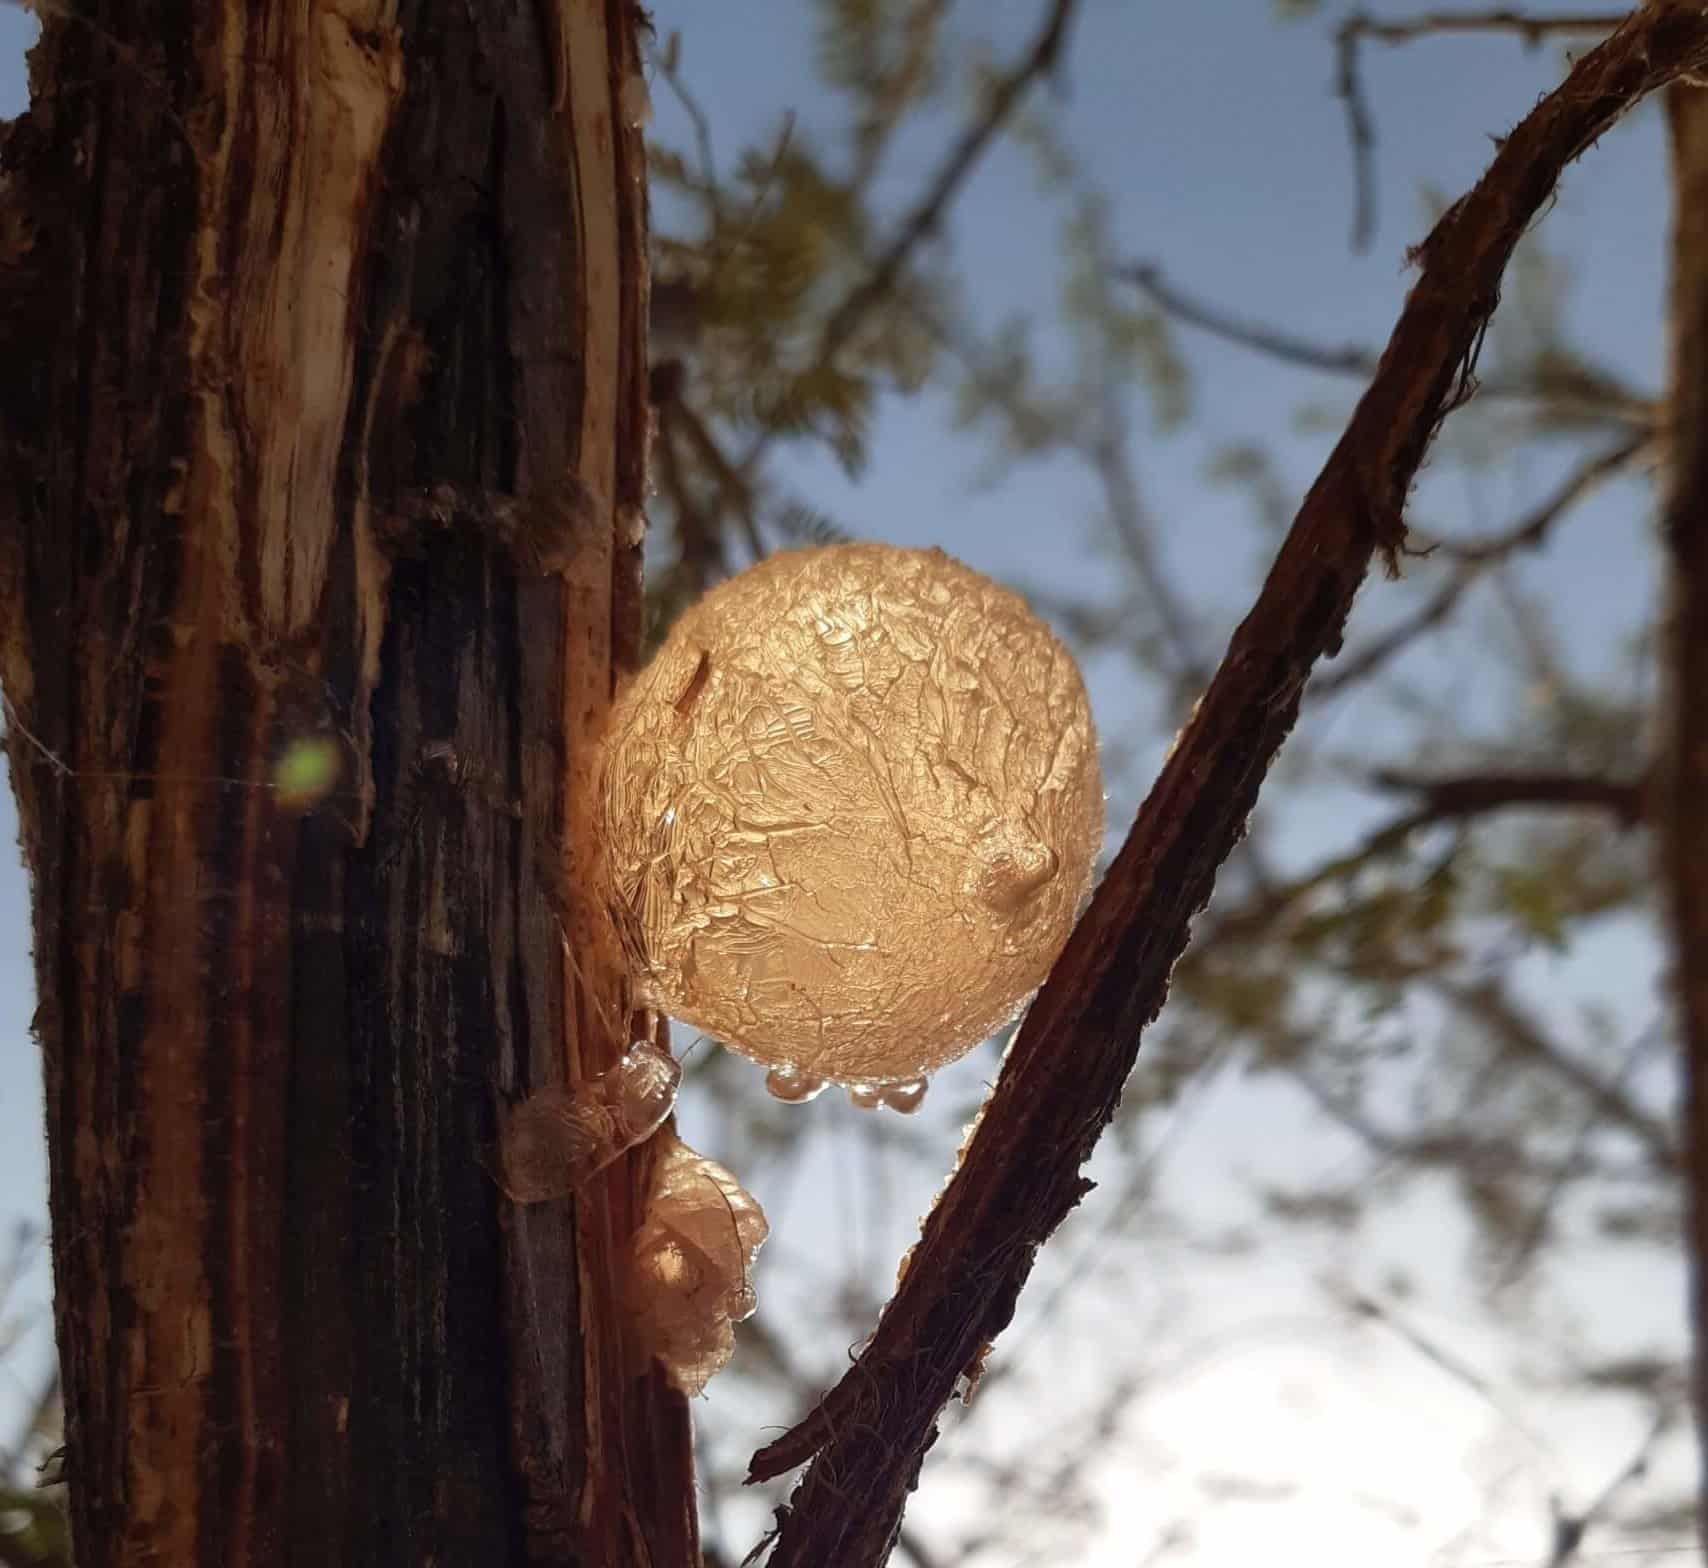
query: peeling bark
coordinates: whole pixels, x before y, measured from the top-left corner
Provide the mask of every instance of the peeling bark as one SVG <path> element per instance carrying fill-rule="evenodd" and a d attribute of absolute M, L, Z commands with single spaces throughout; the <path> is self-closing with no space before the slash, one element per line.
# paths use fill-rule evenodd
<path fill-rule="evenodd" d="M 1674 206 L 1671 254 L 1669 440 L 1663 527 L 1666 556 L 1666 609 L 1662 643 L 1666 742 L 1657 774 L 1661 860 L 1658 877 L 1666 891 L 1672 935 L 1682 1057 L 1686 1251 L 1690 1259 L 1697 1427 L 1708 1464 L 1708 810 L 1708 550 L 1708 89 L 1682 85 L 1671 89 L 1668 104 Z M 1708 1487 L 1700 1487 L 1702 1540 L 1708 1545 Z"/>
<path fill-rule="evenodd" d="M 589 761 L 618 667 L 636 657 L 645 450 L 644 191 L 640 136 L 618 118 L 638 14 L 620 0 L 539 5 L 311 0 L 290 8 L 219 0 L 55 8 L 32 59 L 33 109 L 0 137 L 0 681 L 33 899 L 41 1042 L 47 1080 L 57 1325 L 66 1386 L 68 1469 L 79 1564 L 697 1563 L 685 1406 L 625 1346 L 615 1275 L 647 1172 L 621 1161 L 586 1200 L 518 1210 L 502 1198 L 488 1168 L 498 1100 L 607 1069 L 623 1049 L 626 1012 L 614 950 L 587 902 Z M 277 788 L 280 759 L 312 737 L 339 760 L 331 791 L 305 807 Z M 514 498 L 525 538 L 491 525 L 490 497 Z"/>

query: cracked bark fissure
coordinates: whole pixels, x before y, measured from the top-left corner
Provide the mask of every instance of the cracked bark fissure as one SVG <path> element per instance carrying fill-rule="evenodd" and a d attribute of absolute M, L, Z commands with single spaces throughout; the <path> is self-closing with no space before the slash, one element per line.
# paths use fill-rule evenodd
<path fill-rule="evenodd" d="M 1036 1251 L 1088 1188 L 1079 1170 L 1114 1111 L 1146 1025 L 1160 1009 L 1192 919 L 1208 900 L 1217 868 L 1240 836 L 1265 771 L 1293 723 L 1311 666 L 1337 648 L 1346 615 L 1373 554 L 1402 548 L 1402 503 L 1436 429 L 1462 387 L 1513 248 L 1567 166 L 1640 97 L 1708 61 L 1708 6 L 1651 4 L 1588 56 L 1504 140 L 1484 179 L 1448 212 L 1415 255 L 1421 270 L 1370 385 L 1302 508 L 1258 597 L 1140 812 L 1128 839 L 1018 1033 L 992 1095 L 871 1339 L 847 1375 L 798 1426 L 754 1455 L 750 1476 L 760 1480 L 812 1461 L 778 1523 L 769 1568 L 863 1568 L 886 1560 L 941 1410 L 959 1376 L 1008 1322 Z"/>
<path fill-rule="evenodd" d="M 1708 90 L 1678 86 L 1668 96 L 1673 201 L 1669 319 L 1669 436 L 1662 528 L 1667 563 L 1661 648 L 1666 742 L 1657 771 L 1659 880 L 1666 890 L 1679 1016 L 1687 1257 L 1690 1261 L 1695 1415 L 1704 1461 L 1708 1465 L 1708 815 L 1702 803 L 1708 799 Z M 1708 1544 L 1708 1487 L 1699 1487 L 1701 1538 Z"/>
<path fill-rule="evenodd" d="M 0 131 L 0 683 L 32 893 L 70 1499 L 79 1565 L 693 1564 L 697 1559 L 685 1404 L 627 1361 L 615 1274 L 646 1173 L 619 1161 L 581 1201 L 513 1209 L 486 1168 L 498 1100 L 608 1068 L 622 1048 L 616 962 L 581 899 L 591 852 L 584 789 L 615 672 L 638 648 L 637 518 L 644 488 L 644 191 L 640 134 L 617 111 L 637 61 L 634 8 L 620 0 L 434 5 L 422 0 L 141 0 L 45 7 L 29 114 Z M 310 812 L 288 810 L 271 786 L 280 753 L 305 735 L 330 738 L 343 763 L 336 790 Z M 445 496 L 585 497 L 589 504 L 535 507 L 551 537 L 501 539 L 472 506 L 413 504 L 426 489 Z"/>

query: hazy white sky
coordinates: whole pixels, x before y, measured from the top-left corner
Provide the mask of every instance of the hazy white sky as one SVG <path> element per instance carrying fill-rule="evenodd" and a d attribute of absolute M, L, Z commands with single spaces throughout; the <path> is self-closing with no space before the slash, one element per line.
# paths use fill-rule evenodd
<path fill-rule="evenodd" d="M 1380 121 L 1381 224 L 1368 256 L 1349 253 L 1350 166 L 1328 35 L 1337 8 L 1315 23 L 1278 27 L 1265 0 L 1206 0 L 1164 7 L 1084 0 L 1054 114 L 1110 200 L 1121 248 L 1205 296 L 1329 343 L 1382 341 L 1408 284 L 1402 253 L 1423 231 L 1421 189 L 1457 194 L 1485 165 L 1489 142 L 1556 79 L 1558 53 L 1500 40 L 1430 41 L 1403 53 L 1371 48 L 1365 65 Z M 1487 1510 L 1489 1475 L 1510 1473 L 1511 1553 L 1526 1562 L 1539 1555 L 1549 1487 L 1581 1504 L 1626 1458 L 1638 1435 L 1617 1426 L 1552 1433 L 1558 1455 L 1540 1458 L 1485 1407 L 1373 1330 L 1355 1342 L 1239 1328 L 1321 1309 L 1315 1278 L 1330 1261 L 1377 1277 L 1388 1260 L 1449 1269 L 1460 1236 L 1441 1206 L 1417 1205 L 1409 1226 L 1357 1242 L 1368 1256 L 1307 1253 L 1236 1259 L 1177 1313 L 1147 1254 L 1115 1250 L 1101 1262 L 1131 1311 L 1112 1323 L 1106 1294 L 1067 1298 L 1057 1311 L 1079 1356 L 1059 1368 L 1071 1378 L 1086 1346 L 1142 1332 L 1181 1350 L 1180 1386 L 1149 1402 L 1110 1454 L 1110 1564 L 1131 1565 L 1167 1520 L 1199 1499 L 1198 1565 L 1309 1561 L 1321 1568 L 1429 1562 Z M 792 460 L 796 486 L 860 533 L 901 543 L 935 543 L 994 575 L 1080 593 L 1096 587 L 1098 564 L 1083 548 L 1096 498 L 1083 474 L 1058 463 L 1020 470 L 994 490 L 974 486 L 982 450 L 952 435 L 942 399 L 882 414 L 869 475 L 854 488 L 827 462 Z M 1204 484 L 1206 461 L 1233 440 L 1271 444 L 1296 491 L 1310 479 L 1330 440 L 1296 423 L 1302 403 L 1349 408 L 1354 388 L 1182 332 L 1195 383 L 1194 419 L 1166 438 L 1137 417 L 1139 474 L 1173 571 L 1205 614 L 1205 650 L 1217 650 L 1246 604 L 1266 550 L 1241 495 Z M 1658 386 L 1665 195 L 1659 120 L 1651 110 L 1605 140 L 1568 179 L 1544 236 L 1573 269 L 1572 317 L 1586 347 L 1641 387 Z M 707 108 L 725 157 L 795 110 L 805 135 L 834 124 L 810 72 L 808 8 L 780 0 L 658 6 L 659 32 L 683 31 L 683 69 Z M 1348 1158 L 1276 1091 L 1229 1083 L 1210 1092 L 1169 1160 L 1171 1191 L 1233 1227 L 1249 1211 L 1247 1180 Z M 1058 283 L 1055 223 L 1023 158 L 1005 149 L 990 158 L 956 211 L 952 240 L 976 319 L 1025 309 L 1047 317 Z M 1651 593 L 1643 491 L 1615 484 L 1566 530 L 1537 571 L 1588 664 L 1634 621 Z M 45 1215 L 23 877 L 10 857 L 0 864 L 0 1217 Z M 1537 960 L 1539 995 L 1599 999 L 1630 1018 L 1650 1003 L 1653 953 L 1627 929 L 1569 971 Z M 1419 515 L 1442 528 L 1497 526 L 1543 490 L 1555 470 L 1540 456 L 1527 465 L 1422 488 Z M 1586 1280 L 1576 1300 L 1591 1318 L 1644 1313 L 1646 1334 L 1677 1339 L 1681 1309 L 1676 1282 L 1659 1270 L 1653 1279 Z M 878 1211 L 856 1215 L 884 1279 L 938 1176 L 900 1171 Z M 1344 802 L 1300 800 L 1290 806 L 1282 855 L 1303 861 L 1350 831 Z M 1007 57 L 1035 27 L 1041 4 L 996 0 L 957 13 Z M 885 188 L 898 204 L 910 200 L 953 129 L 949 120 L 908 140 L 890 162 Z M 1113 665 L 1088 671 L 1100 727 L 1119 735 L 1149 703 Z M 0 114 L 21 108 L 26 13 L 0 0 Z M 835 1164 L 836 1118 L 854 1114 L 827 1099 L 804 1112 L 827 1132 L 811 1170 L 821 1208 L 848 1175 Z M 1482 1330 L 1453 1321 L 1450 1297 L 1419 1312 L 1469 1354 L 1506 1355 Z M 1278 1497 L 1212 1505 L 1205 1477 L 1217 1471 L 1270 1479 Z M 1001 1405 L 976 1413 L 980 1440 L 1033 1429 Z M 682 115 L 661 84 L 654 86 L 657 134 L 684 143 Z M 989 1063 L 972 1062 L 933 1090 L 944 1098 L 971 1096 Z M 1466 667 L 1450 646 L 1420 668 L 1451 684 Z M 1378 624 L 1404 599 L 1376 588 L 1358 612 Z M 1128 818 L 1141 777 L 1112 787 L 1111 821 Z M 1354 701 L 1335 722 L 1349 745 L 1371 713 Z M 1050 1338 L 1028 1329 L 1029 1297 L 1013 1336 L 1048 1358 Z M 1194 1364 L 1190 1345 L 1225 1331 L 1231 1348 Z M 0 1368 L 0 1434 L 20 1387 Z M 0 799 L 0 841 L 15 842 L 9 795 Z M 744 1410 L 747 1431 L 792 1412 Z M 46 1269 L 29 1287 L 45 1326 Z M 769 1257 L 787 1256 L 786 1223 Z M 740 1171 L 739 1150 L 711 1148 Z"/>

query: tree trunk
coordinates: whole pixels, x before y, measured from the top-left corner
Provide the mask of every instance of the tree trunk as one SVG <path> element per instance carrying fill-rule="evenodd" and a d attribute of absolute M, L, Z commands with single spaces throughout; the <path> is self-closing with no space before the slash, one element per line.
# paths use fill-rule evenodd
<path fill-rule="evenodd" d="M 1674 203 L 1670 294 L 1669 461 L 1663 519 L 1667 598 L 1662 643 L 1666 740 L 1658 775 L 1661 873 L 1671 920 L 1683 1063 L 1687 1249 L 1692 1272 L 1696 1420 L 1708 1465 L 1708 809 L 1708 554 L 1708 90 L 1682 83 L 1669 89 L 1668 106 Z M 1708 1545 L 1708 1486 L 1699 1487 L 1702 1540 Z"/>
<path fill-rule="evenodd" d="M 511 1206 L 490 1175 L 498 1106 L 542 1084 L 604 1071 L 623 1048 L 621 973 L 588 889 L 591 753 L 617 670 L 636 653 L 645 450 L 645 218 L 641 138 L 629 119 L 639 13 L 623 1 L 84 0 L 46 10 L 29 111 L 0 141 L 0 673 L 34 914 L 71 1504 L 79 1565 L 697 1563 L 685 1405 L 623 1344 L 618 1272 L 644 1172 L 629 1160 L 575 1203 Z"/>

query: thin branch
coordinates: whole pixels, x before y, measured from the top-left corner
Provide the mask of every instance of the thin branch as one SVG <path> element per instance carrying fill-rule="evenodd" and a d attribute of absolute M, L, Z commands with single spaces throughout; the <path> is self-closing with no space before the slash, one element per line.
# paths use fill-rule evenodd
<path fill-rule="evenodd" d="M 1379 789 L 1421 796 L 1421 809 L 1432 822 L 1456 820 L 1510 807 L 1589 807 L 1607 810 L 1624 826 L 1633 826 L 1644 817 L 1646 785 L 1642 779 L 1624 780 L 1592 774 L 1556 773 L 1477 774 L 1434 776 L 1389 769 L 1375 772 L 1371 781 Z"/>
<path fill-rule="evenodd" d="M 677 447 L 676 428 L 680 403 L 673 399 L 656 402 L 657 433 L 653 448 L 656 459 L 660 493 L 669 498 L 675 517 L 679 567 L 685 575 L 684 590 L 697 597 L 724 574 L 721 532 L 706 515 L 691 487 Z"/>
<path fill-rule="evenodd" d="M 653 62 L 658 73 L 664 80 L 689 120 L 694 137 L 702 191 L 710 210 L 714 243 L 722 238 L 724 227 L 724 215 L 722 209 L 722 183 L 719 177 L 708 116 L 681 76 L 678 59 L 679 35 L 673 35 L 667 48 L 653 51 Z"/>
<path fill-rule="evenodd" d="M 1430 630 L 1446 621 L 1472 586 L 1488 570 L 1519 551 L 1539 549 L 1553 525 L 1575 505 L 1653 446 L 1652 434 L 1643 431 L 1610 450 L 1581 462 L 1519 525 L 1492 539 L 1460 543 L 1441 542 L 1428 547 L 1450 556 L 1458 563 L 1453 573 L 1420 607 L 1355 651 L 1341 657 L 1312 686 L 1313 701 L 1338 694 L 1374 674 Z"/>
<path fill-rule="evenodd" d="M 1536 14 L 1505 8 L 1485 10 L 1437 10 L 1406 18 L 1376 18 L 1364 13 L 1353 14 L 1341 23 L 1341 34 L 1366 37 L 1389 44 L 1402 44 L 1430 34 L 1503 32 L 1517 34 L 1528 46 L 1535 47 L 1549 37 L 1561 34 L 1608 34 L 1624 23 L 1630 12 Z"/>
<path fill-rule="evenodd" d="M 1569 1145 L 1555 1164 L 1525 1226 L 1503 1264 L 1495 1288 L 1503 1289 L 1525 1275 L 1553 1229 L 1558 1209 L 1571 1185 L 1589 1171 L 1592 1141 L 1606 1118 L 1606 1095 L 1591 1095 Z M 1624 1097 L 1629 1080 L 1644 1056 L 1665 1038 L 1662 1019 L 1634 1035 L 1606 1087 L 1609 1095 Z M 1586 1524 L 1589 1514 L 1581 1517 Z"/>
<path fill-rule="evenodd" d="M 966 129 L 922 195 L 868 271 L 826 320 L 805 376 L 827 367 L 855 334 L 872 308 L 890 292 L 915 249 L 942 221 L 954 197 L 1013 112 L 1030 84 L 1053 69 L 1063 46 L 1076 0 L 1053 0 L 1044 23 L 1026 55 L 994 85 L 979 117 Z M 774 427 L 760 432 L 739 464 L 739 473 L 748 477 L 776 437 Z"/>
<path fill-rule="evenodd" d="M 1465 986 L 1438 975 L 1427 981 L 1432 990 L 1489 1031 L 1517 1060 L 1545 1067 L 1604 1113 L 1606 1121 L 1632 1137 L 1658 1172 L 1667 1173 L 1677 1170 L 1679 1160 L 1676 1142 L 1664 1118 L 1653 1115 L 1622 1092 L 1618 1080 L 1609 1080 L 1561 1047 L 1548 1032 L 1498 981 L 1488 980 Z"/>
<path fill-rule="evenodd" d="M 754 563 L 764 558 L 766 551 L 758 526 L 753 488 L 739 473 L 719 445 L 705 422 L 687 401 L 678 386 L 668 403 L 672 429 L 678 429 L 711 475 L 742 528 L 744 538 Z M 661 421 L 665 412 L 665 404 L 660 404 Z"/>
<path fill-rule="evenodd" d="M 1454 1114 L 1451 1127 L 1440 1122 L 1421 1128 L 1398 1129 L 1374 1119 L 1359 1100 L 1330 1087 L 1299 1061 L 1285 1063 L 1282 1069 L 1318 1110 L 1377 1157 L 1374 1170 L 1364 1183 L 1395 1166 L 1412 1166 L 1432 1170 L 1463 1169 L 1501 1157 L 1510 1172 L 1521 1175 L 1540 1174 L 1551 1178 L 1559 1169 L 1557 1162 L 1542 1173 L 1533 1162 L 1515 1163 L 1524 1151 L 1514 1149 L 1510 1140 L 1465 1132 L 1465 1117 Z M 1587 1153 L 1578 1155 L 1573 1170 L 1610 1182 L 1635 1183 L 1651 1189 L 1655 1178 L 1652 1162 L 1646 1160 L 1636 1167 L 1615 1166 L 1603 1161 L 1593 1161 Z"/>
<path fill-rule="evenodd" d="M 1508 8 L 1476 11 L 1433 11 L 1411 18 L 1377 19 L 1359 11 L 1345 18 L 1336 33 L 1336 92 L 1344 104 L 1349 138 L 1353 156 L 1355 201 L 1352 240 L 1354 250 L 1367 250 L 1375 229 L 1374 123 L 1359 71 L 1360 45 L 1366 38 L 1397 45 L 1425 36 L 1458 33 L 1517 32 L 1531 47 L 1553 34 L 1609 34 L 1626 20 L 1627 12 L 1600 15 L 1528 15 Z"/>
<path fill-rule="evenodd" d="M 894 66 L 882 71 L 882 81 L 869 101 L 854 134 L 857 156 L 850 183 L 855 190 L 867 190 L 875 179 L 906 105 L 917 95 L 930 76 L 935 57 L 938 34 L 951 0 L 915 0 L 900 28 L 903 36 L 902 57 Z"/>
<path fill-rule="evenodd" d="M 1487 538 L 1429 540 L 1422 548 L 1474 566 L 1502 561 L 1521 551 L 1539 549 L 1554 524 L 1577 502 L 1638 457 L 1653 451 L 1655 444 L 1652 432 L 1644 432 L 1609 450 L 1586 459 L 1566 476 L 1557 489 L 1512 529 Z"/>
<path fill-rule="evenodd" d="M 1211 674 L 1199 649 L 1197 631 L 1188 608 L 1170 580 L 1159 552 L 1154 518 L 1141 497 L 1132 462 L 1125 411 L 1112 384 L 1102 386 L 1092 418 L 1096 430 L 1082 450 L 1102 485 L 1110 523 L 1161 627 L 1168 650 L 1173 703 L 1177 718 L 1188 711 Z"/>
<path fill-rule="evenodd" d="M 915 1533 L 908 1530 L 904 1527 L 898 1532 L 897 1544 L 906 1558 L 913 1564 L 913 1568 L 938 1568 L 939 1560 L 936 1554 L 927 1548 Z"/>
<path fill-rule="evenodd" d="M 1375 373 L 1379 356 L 1370 348 L 1351 344 L 1333 348 L 1219 309 L 1187 293 L 1168 281 L 1155 263 L 1141 262 L 1122 268 L 1118 275 L 1144 292 L 1168 316 L 1281 361 L 1305 368 L 1367 378 Z"/>
<path fill-rule="evenodd" d="M 1054 0 L 1045 22 L 1026 56 L 993 87 L 979 120 L 969 126 L 916 206 L 904 220 L 863 281 L 843 301 L 824 326 L 816 358 L 828 364 L 859 327 L 868 311 L 892 288 L 904 264 L 922 239 L 937 228 L 954 197 L 1034 80 L 1054 69 L 1076 0 Z"/>
<path fill-rule="evenodd" d="M 1155 263 L 1141 262 L 1122 268 L 1117 275 L 1142 290 L 1168 317 L 1286 364 L 1364 380 L 1374 374 L 1379 356 L 1368 345 L 1325 345 L 1222 308 L 1185 291 L 1167 278 Z M 1483 399 L 1540 402 L 1563 412 L 1578 412 L 1652 432 L 1660 415 L 1656 404 L 1619 388 L 1616 382 L 1598 372 L 1588 388 L 1570 397 L 1538 386 L 1525 376 L 1496 375 L 1478 384 L 1477 395 Z"/>
<path fill-rule="evenodd" d="M 1382 1325 L 1442 1373 L 1480 1399 L 1529 1446 L 1535 1455 L 1551 1468 L 1557 1468 L 1557 1457 L 1552 1445 L 1517 1413 L 1498 1391 L 1492 1380 L 1407 1320 L 1387 1304 L 1366 1293 L 1325 1279 L 1320 1283 L 1327 1294 L 1355 1317 Z"/>
<path fill-rule="evenodd" d="M 1672 1425 L 1673 1411 L 1663 1407 L 1657 1411 L 1650 1428 L 1629 1462 L 1616 1473 L 1592 1502 L 1575 1516 L 1555 1507 L 1553 1539 L 1546 1568 L 1564 1568 L 1578 1556 L 1589 1529 L 1604 1516 L 1620 1493 L 1646 1475 L 1655 1450 Z"/>
<path fill-rule="evenodd" d="M 1649 6 L 1593 53 L 1504 140 L 1486 177 L 1449 211 L 1417 254 L 1422 268 L 1373 380 L 1295 522 L 1253 607 L 1165 765 L 1128 838 L 1015 1037 L 996 1085 L 873 1336 L 849 1372 L 802 1423 L 753 1456 L 749 1480 L 766 1480 L 811 1459 L 772 1544 L 771 1568 L 875 1568 L 889 1557 L 905 1504 L 957 1379 L 1009 1322 L 1038 1249 L 1087 1191 L 1080 1169 L 1115 1110 L 1145 1027 L 1159 1011 L 1194 917 L 1208 901 L 1218 868 L 1244 830 L 1264 775 L 1295 720 L 1311 668 L 1339 639 L 1354 596 L 1377 552 L 1393 566 L 1404 547 L 1403 501 L 1442 418 L 1463 394 L 1511 252 L 1566 167 L 1644 94 L 1708 63 L 1708 12 L 1695 5 Z"/>
<path fill-rule="evenodd" d="M 1620 823 L 1629 825 L 1641 819 L 1645 802 L 1645 785 L 1639 781 L 1622 781 L 1595 775 L 1523 773 L 1427 777 L 1386 770 L 1369 779 L 1378 788 L 1423 796 L 1418 806 L 1371 830 L 1348 850 L 1271 889 L 1247 905 L 1218 917 L 1194 947 L 1194 955 L 1228 940 L 1247 940 L 1272 924 L 1311 893 L 1403 849 L 1414 836 L 1432 827 L 1464 822 L 1506 810 L 1595 808 L 1610 811 Z"/>

